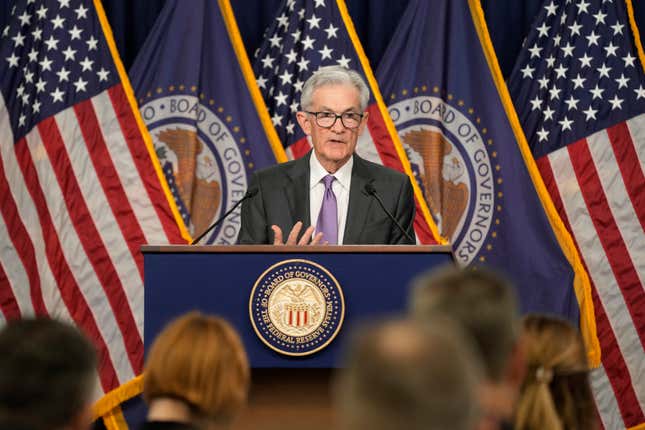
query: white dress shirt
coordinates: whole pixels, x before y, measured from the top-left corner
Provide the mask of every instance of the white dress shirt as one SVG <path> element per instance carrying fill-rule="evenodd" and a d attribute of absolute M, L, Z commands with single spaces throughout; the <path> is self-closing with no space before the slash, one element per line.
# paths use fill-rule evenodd
<path fill-rule="evenodd" d="M 349 200 L 349 195 L 353 162 L 353 156 L 340 169 L 332 175 L 337 179 L 332 182 L 332 189 L 336 197 L 338 214 L 338 245 L 343 244 L 344 233 L 347 216 Z M 322 179 L 329 174 L 322 166 L 318 160 L 314 151 L 310 158 L 310 188 L 309 192 L 310 200 L 310 214 L 311 224 L 315 229 L 321 207 L 325 189 Z"/>

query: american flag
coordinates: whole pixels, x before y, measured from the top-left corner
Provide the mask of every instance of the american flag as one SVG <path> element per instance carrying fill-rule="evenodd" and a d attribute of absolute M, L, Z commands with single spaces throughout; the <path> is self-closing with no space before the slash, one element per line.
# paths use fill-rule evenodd
<path fill-rule="evenodd" d="M 160 179 L 162 174 L 156 165 L 136 108 L 100 3 L 89 0 L 17 0 L 9 23 L 0 33 L 0 194 L 0 317 L 5 320 L 35 315 L 44 315 L 74 322 L 95 341 L 100 355 L 100 393 L 112 390 L 141 372 L 143 360 L 143 262 L 139 247 L 145 243 L 185 243 Z"/>
<path fill-rule="evenodd" d="M 382 111 L 377 102 L 378 89 L 347 12 L 346 6 L 342 0 L 287 0 L 280 8 L 272 25 L 267 29 L 264 43 L 255 55 L 254 72 L 270 113 L 272 121 L 290 159 L 300 158 L 311 149 L 311 145 L 298 125 L 296 119 L 303 83 L 322 66 L 337 65 L 356 70 L 363 75 L 371 90 L 370 101 L 367 109 L 369 113 L 367 129 L 358 139 L 356 152 L 365 159 L 402 171 L 409 163 L 396 135 L 396 131 L 388 118 L 384 118 L 385 106 L 381 101 Z M 416 183 L 413 179 L 417 206 L 415 229 L 418 239 L 423 243 L 435 243 L 439 237 L 426 204 Z"/>
<path fill-rule="evenodd" d="M 602 366 L 592 372 L 592 383 L 599 412 L 605 429 L 629 428 L 645 424 L 645 176 L 645 77 L 643 73 L 642 54 L 637 48 L 628 13 L 632 3 L 619 0 L 549 1 L 544 5 L 509 81 L 510 90 L 532 151 L 548 190 L 562 218 L 575 240 L 591 279 L 598 336 L 602 353 Z"/>

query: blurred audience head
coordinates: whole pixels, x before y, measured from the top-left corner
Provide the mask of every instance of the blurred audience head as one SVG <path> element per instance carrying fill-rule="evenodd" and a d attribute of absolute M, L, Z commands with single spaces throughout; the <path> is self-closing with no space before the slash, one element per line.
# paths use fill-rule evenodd
<path fill-rule="evenodd" d="M 516 346 L 518 327 L 518 313 L 516 297 L 511 286 L 505 279 L 493 272 L 482 268 L 475 270 L 460 269 L 453 267 L 445 267 L 418 278 L 413 284 L 411 306 L 412 315 L 420 319 L 433 318 L 437 315 L 444 315 L 454 319 L 471 334 L 484 363 L 487 379 L 499 382 L 505 378 L 511 354 Z"/>
<path fill-rule="evenodd" d="M 412 315 L 419 321 L 431 320 L 441 315 L 452 319 L 470 335 L 483 362 L 485 377 L 479 389 L 480 402 L 484 412 L 479 429 L 503 429 L 511 426 L 515 404 L 524 375 L 525 369 L 522 344 L 518 338 L 519 327 L 518 304 L 511 284 L 501 276 L 485 268 L 469 269 L 461 269 L 451 266 L 432 271 L 414 281 L 412 290 L 410 307 Z"/>
<path fill-rule="evenodd" d="M 398 429 L 415 430 L 472 429 L 478 418 L 478 407 L 476 390 L 481 373 L 480 365 L 465 335 L 452 321 L 439 318 L 431 324 L 425 325 L 403 320 L 384 322 L 364 328 L 356 333 L 351 344 L 346 368 L 337 374 L 335 398 L 342 426 L 346 429 L 359 429 L 382 430 Z"/>
<path fill-rule="evenodd" d="M 93 345 L 73 326 L 54 320 L 43 318 L 10 321 L 0 332 L 0 428 L 20 430 L 73 430 L 88 429 L 91 423 L 92 415 L 91 405 L 96 382 L 96 353 Z"/>
<path fill-rule="evenodd" d="M 556 430 L 578 430 L 595 428 L 595 413 L 591 389 L 589 383 L 587 357 L 582 339 L 578 331 L 568 322 L 557 317 L 542 315 L 526 315 L 522 325 L 522 336 L 525 342 L 527 370 L 516 412 L 516 429 L 523 430 L 551 429 Z"/>
<path fill-rule="evenodd" d="M 232 326 L 222 318 L 205 315 L 195 311 L 180 317 L 173 321 L 158 335 L 149 351 L 145 368 L 144 397 L 149 406 L 148 420 L 172 421 L 185 420 L 201 428 L 207 428 L 229 425 L 246 403 L 250 381 L 250 372 L 248 360 L 240 338 Z"/>

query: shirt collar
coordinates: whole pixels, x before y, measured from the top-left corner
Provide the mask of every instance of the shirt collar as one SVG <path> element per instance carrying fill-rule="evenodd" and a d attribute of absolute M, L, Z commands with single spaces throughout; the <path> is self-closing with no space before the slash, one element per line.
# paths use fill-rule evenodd
<path fill-rule="evenodd" d="M 310 167 L 310 189 L 319 183 L 325 176 L 329 174 L 322 166 L 318 160 L 313 150 L 309 161 Z M 351 178 L 351 174 L 353 166 L 353 155 L 340 169 L 333 174 L 336 179 L 344 189 L 349 189 Z"/>

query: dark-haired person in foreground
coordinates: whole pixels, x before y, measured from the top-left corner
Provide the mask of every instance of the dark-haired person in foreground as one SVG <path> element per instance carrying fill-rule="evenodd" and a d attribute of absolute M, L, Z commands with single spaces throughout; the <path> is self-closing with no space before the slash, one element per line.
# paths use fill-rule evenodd
<path fill-rule="evenodd" d="M 0 332 L 0 430 L 85 430 L 90 427 L 92 418 L 92 396 L 95 388 L 97 360 L 94 347 L 75 327 L 50 319 L 41 318 L 10 321 Z"/>
<path fill-rule="evenodd" d="M 147 421 L 141 429 L 148 430 L 210 430 L 226 428 L 231 424 L 247 401 L 250 379 L 250 370 L 247 356 L 239 336 L 232 326 L 222 318 L 202 314 L 195 311 L 184 315 L 169 323 L 156 338 L 146 360 L 143 396 L 149 407 Z"/>
<path fill-rule="evenodd" d="M 513 412 L 525 370 L 523 345 L 518 335 L 519 329 L 518 305 L 512 286 L 503 278 L 494 272 L 480 268 L 475 270 L 446 267 L 431 272 L 417 279 L 413 284 L 411 303 L 411 314 L 419 320 L 432 322 L 437 316 L 445 316 L 453 319 L 470 334 L 484 363 L 485 377 L 480 392 L 480 398 L 484 414 L 479 428 L 483 430 L 512 429 Z"/>
<path fill-rule="evenodd" d="M 368 429 L 373 430 L 474 430 L 479 418 L 479 409 L 477 391 L 481 376 L 480 362 L 463 331 L 452 320 L 437 318 L 427 326 L 412 321 L 398 320 L 388 321 L 365 327 L 357 332 L 349 345 L 350 351 L 345 369 L 338 371 L 335 387 L 335 401 L 342 430 Z"/>
<path fill-rule="evenodd" d="M 415 244 L 415 237 L 413 227 L 415 208 L 412 185 L 406 175 L 363 159 L 355 154 L 358 137 L 364 132 L 367 125 L 369 90 L 359 73 L 339 66 L 329 66 L 318 69 L 304 84 L 300 103 L 302 110 L 297 113 L 298 122 L 314 147 L 305 157 L 256 172 L 250 182 L 248 189 L 258 193 L 243 203 L 241 212 L 242 224 L 238 239 L 239 244 L 296 244 L 303 245 L 320 243 L 339 244 Z M 376 198 L 381 199 L 385 207 L 399 224 L 401 229 L 389 217 Z"/>

